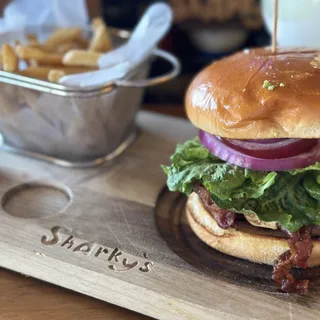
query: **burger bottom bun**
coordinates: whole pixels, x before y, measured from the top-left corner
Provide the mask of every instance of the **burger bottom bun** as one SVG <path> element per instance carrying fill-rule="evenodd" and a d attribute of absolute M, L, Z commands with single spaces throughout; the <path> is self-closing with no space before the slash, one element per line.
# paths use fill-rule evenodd
<path fill-rule="evenodd" d="M 239 258 L 245 259 L 256 263 L 273 265 L 280 255 L 289 249 L 288 240 L 284 238 L 264 235 L 253 233 L 257 227 L 250 228 L 251 233 L 237 230 L 231 227 L 227 230 L 220 228 L 210 213 L 203 206 L 199 197 L 196 193 L 192 193 L 188 198 L 186 206 L 186 213 L 189 224 L 194 233 L 204 242 L 209 246 L 223 253 Z M 320 241 L 314 239 L 312 253 L 307 263 L 309 267 L 320 266 Z"/>

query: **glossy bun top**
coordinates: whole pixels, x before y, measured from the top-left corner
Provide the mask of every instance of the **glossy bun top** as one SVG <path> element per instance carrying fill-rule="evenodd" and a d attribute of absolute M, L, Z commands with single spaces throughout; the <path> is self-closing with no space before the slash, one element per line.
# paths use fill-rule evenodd
<path fill-rule="evenodd" d="M 213 63 L 200 72 L 191 83 L 186 94 L 186 111 L 191 122 L 197 127 L 212 134 L 224 137 L 236 139 L 296 138 L 320 138 L 320 51 L 309 49 L 281 49 L 274 55 L 268 47 L 250 50 L 245 50 Z"/>

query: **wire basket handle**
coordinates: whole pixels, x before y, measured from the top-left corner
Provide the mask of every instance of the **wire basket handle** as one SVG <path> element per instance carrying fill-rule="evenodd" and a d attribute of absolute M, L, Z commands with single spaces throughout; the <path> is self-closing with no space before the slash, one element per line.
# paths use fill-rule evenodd
<path fill-rule="evenodd" d="M 181 65 L 178 59 L 172 54 L 160 49 L 155 49 L 153 52 L 153 56 L 156 58 L 160 58 L 170 63 L 172 67 L 171 71 L 160 76 L 155 77 L 147 79 L 133 81 L 131 80 L 119 80 L 115 81 L 115 85 L 121 87 L 126 87 L 143 88 L 158 85 L 166 82 L 176 77 L 180 73 L 181 69 Z"/>

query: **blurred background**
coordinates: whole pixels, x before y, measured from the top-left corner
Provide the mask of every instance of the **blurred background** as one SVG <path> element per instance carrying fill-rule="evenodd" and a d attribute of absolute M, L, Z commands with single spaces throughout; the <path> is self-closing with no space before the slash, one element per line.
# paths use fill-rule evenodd
<path fill-rule="evenodd" d="M 152 104 L 175 104 L 179 105 L 183 104 L 184 94 L 189 82 L 196 73 L 211 62 L 240 49 L 247 47 L 266 45 L 270 44 L 270 37 L 264 26 L 261 11 L 261 5 L 259 0 L 165 0 L 172 6 L 175 16 L 175 22 L 173 28 L 161 44 L 162 47 L 178 56 L 182 64 L 182 72 L 179 77 L 163 85 L 147 89 L 145 96 L 145 103 Z M 150 0 L 103 0 L 99 1 L 88 1 L 93 12 L 101 5 L 102 14 L 106 22 L 111 26 L 127 29 L 132 29 L 146 7 L 156 1 Z M 152 76 L 162 72 L 169 67 L 164 63 L 157 62 L 153 64 Z"/>
<path fill-rule="evenodd" d="M 264 26 L 262 17 L 260 0 L 163 0 L 172 6 L 175 16 L 174 25 L 168 35 L 161 43 L 161 47 L 175 54 L 180 60 L 182 64 L 182 72 L 179 77 L 163 85 L 147 89 L 144 98 L 144 104 L 160 105 L 167 104 L 182 106 L 186 89 L 193 76 L 201 69 L 213 61 L 243 48 L 270 44 L 270 37 Z M 109 26 L 127 29 L 132 29 L 143 12 L 155 0 L 86 0 L 88 10 L 91 17 L 102 16 Z M 165 72 L 169 66 L 164 62 L 157 61 L 153 65 L 150 75 L 156 75 Z M 0 14 L 10 0 L 0 0 Z M 272 6 L 273 0 L 265 0 Z M 30 5 L 34 2 L 30 0 Z"/>
<path fill-rule="evenodd" d="M 144 103 L 155 107 L 159 105 L 178 105 L 182 106 L 186 89 L 194 75 L 211 62 L 221 58 L 243 48 L 269 45 L 271 41 L 268 30 L 272 30 L 273 12 L 273 0 L 159 0 L 169 3 L 173 9 L 175 17 L 174 24 L 170 32 L 162 42 L 161 47 L 175 54 L 180 60 L 182 64 L 182 72 L 179 77 L 165 84 L 147 89 L 144 98 Z M 318 33 L 320 26 L 319 12 L 320 6 L 320 0 L 279 0 L 279 9 L 278 46 L 315 46 L 320 47 L 320 40 Z M 102 16 L 108 25 L 131 30 L 135 26 L 145 9 L 157 0 L 84 0 L 91 18 L 97 16 Z M 153 65 L 151 76 L 166 72 L 169 67 L 166 63 L 157 61 Z M 11 0 L 0 0 L 0 18 L 4 8 Z M 29 0 L 30 6 L 34 5 L 35 0 Z M 14 0 L 18 2 L 24 0 Z"/>

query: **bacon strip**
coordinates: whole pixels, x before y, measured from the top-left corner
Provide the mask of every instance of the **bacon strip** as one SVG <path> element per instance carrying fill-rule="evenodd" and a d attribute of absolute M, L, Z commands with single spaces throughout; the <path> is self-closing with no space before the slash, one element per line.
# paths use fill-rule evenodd
<path fill-rule="evenodd" d="M 207 191 L 204 186 L 200 184 L 196 184 L 194 187 L 194 191 L 197 193 L 200 198 L 202 203 L 206 209 L 213 217 L 215 221 L 216 221 L 220 228 L 225 229 L 227 229 L 233 225 L 235 221 L 236 217 L 236 213 L 231 211 L 225 210 L 220 208 L 212 201 L 211 197 L 210 192 Z"/>
<path fill-rule="evenodd" d="M 285 232 L 290 236 L 288 241 L 290 249 L 279 257 L 279 261 L 275 265 L 273 269 L 273 273 L 272 278 L 280 286 L 282 291 L 289 293 L 308 293 L 308 288 L 309 280 L 295 280 L 293 276 L 289 273 L 292 267 L 307 268 L 307 261 L 311 255 L 313 246 L 313 243 L 311 237 L 311 227 L 303 227 L 294 233 Z"/>
<path fill-rule="evenodd" d="M 313 243 L 311 237 L 312 227 L 303 227 L 296 232 L 291 233 L 286 230 L 282 230 L 289 237 L 288 242 L 290 249 L 281 255 L 278 261 L 274 266 L 272 275 L 272 279 L 280 286 L 282 291 L 288 293 L 307 293 L 308 291 L 309 280 L 295 280 L 290 272 L 293 267 L 304 268 L 304 269 L 308 268 L 307 261 L 311 255 L 313 247 Z M 213 217 L 221 229 L 227 229 L 235 224 L 236 214 L 235 212 L 230 211 L 219 208 L 213 201 L 210 194 L 201 183 L 194 186 L 194 192 L 196 192 L 200 198 L 202 203 L 206 209 Z"/>

